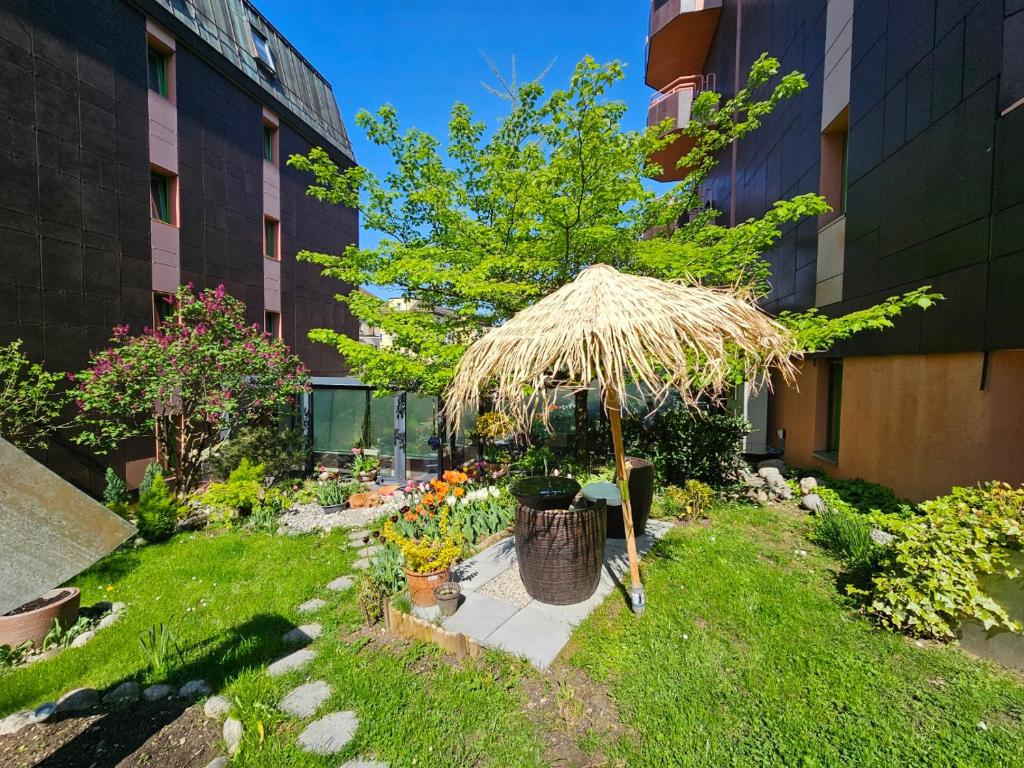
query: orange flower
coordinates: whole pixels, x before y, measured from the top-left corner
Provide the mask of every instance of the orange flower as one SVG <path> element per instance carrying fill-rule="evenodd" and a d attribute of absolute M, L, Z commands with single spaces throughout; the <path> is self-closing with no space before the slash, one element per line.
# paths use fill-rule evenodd
<path fill-rule="evenodd" d="M 464 495 L 465 491 L 465 489 L 461 487 L 457 487 L 453 489 L 453 492 L 456 497 L 460 497 Z"/>
<path fill-rule="evenodd" d="M 443 477 L 446 482 L 453 484 L 460 484 L 464 483 L 469 479 L 466 473 L 455 470 L 449 470 L 444 473 Z"/>
<path fill-rule="evenodd" d="M 410 511 L 405 513 L 404 518 L 409 522 L 416 522 L 419 516 L 414 512 Z"/>
<path fill-rule="evenodd" d="M 422 504 L 416 506 L 416 512 L 419 514 L 425 514 L 427 510 L 426 509 Z"/>
<path fill-rule="evenodd" d="M 422 500 L 424 504 L 431 505 L 435 502 L 435 496 L 431 493 L 427 493 Z"/>

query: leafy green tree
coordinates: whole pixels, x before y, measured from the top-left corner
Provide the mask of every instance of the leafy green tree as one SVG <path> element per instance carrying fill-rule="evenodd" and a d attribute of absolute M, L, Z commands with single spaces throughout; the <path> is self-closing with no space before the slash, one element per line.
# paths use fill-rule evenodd
<path fill-rule="evenodd" d="M 379 178 L 364 167 L 339 169 L 321 149 L 290 157 L 289 164 L 314 176 L 308 193 L 320 199 L 360 209 L 364 226 L 381 234 L 373 247 L 350 247 L 341 255 L 302 251 L 297 258 L 320 265 L 324 274 L 355 285 L 378 285 L 397 289 L 404 299 L 401 309 L 362 291 L 339 297 L 359 319 L 386 332 L 394 343 L 378 350 L 331 329 L 314 329 L 309 337 L 337 348 L 364 382 L 379 390 L 405 389 L 436 395 L 444 390 L 466 345 L 480 333 L 569 281 L 590 264 L 607 263 L 625 271 L 735 287 L 758 299 L 768 295 L 770 266 L 761 256 L 778 242 L 784 225 L 830 210 L 821 195 L 806 194 L 775 203 L 762 217 L 728 227 L 715 224 L 716 211 L 708 210 L 677 227 L 684 214 L 704 208 L 698 191 L 726 147 L 757 129 L 766 115 L 808 85 L 799 72 L 779 76 L 779 61 L 763 54 L 752 66 L 745 87 L 728 100 L 708 90 L 696 98 L 687 131 L 696 143 L 680 164 L 690 169 L 685 179 L 657 196 L 644 181 L 661 170 L 648 159 L 675 139 L 670 121 L 637 132 L 621 129 L 625 105 L 608 97 L 608 90 L 624 76 L 620 63 L 600 65 L 588 57 L 578 64 L 568 87 L 546 93 L 538 83 L 522 85 L 505 118 L 489 133 L 465 104 L 456 103 L 451 112 L 446 149 L 437 138 L 414 128 L 402 133 L 395 108 L 387 104 L 375 113 L 360 112 L 356 119 L 373 143 L 389 151 L 394 168 Z M 794 330 L 805 350 L 819 350 L 859 330 L 891 326 L 891 318 L 910 306 L 927 307 L 936 297 L 923 288 L 847 317 L 828 318 L 814 310 L 779 317 Z"/>
<path fill-rule="evenodd" d="M 20 350 L 22 341 L 17 340 L 0 348 L 0 436 L 22 449 L 45 448 L 47 438 L 56 427 L 62 410 L 62 399 L 58 390 L 58 385 L 64 375 L 45 371 L 40 365 L 31 362 Z"/>
<path fill-rule="evenodd" d="M 115 327 L 112 347 L 93 355 L 88 368 L 75 375 L 78 432 L 73 439 L 102 453 L 112 450 L 122 439 L 156 433 L 161 461 L 174 479 L 177 494 L 189 492 L 199 480 L 202 463 L 225 430 L 265 421 L 292 404 L 309 385 L 305 367 L 283 342 L 264 333 L 257 324 L 246 325 L 243 303 L 226 294 L 223 286 L 196 294 L 191 287 L 181 286 L 172 302 L 170 316 L 157 328 L 146 328 L 140 335 L 130 336 L 127 326 Z"/>

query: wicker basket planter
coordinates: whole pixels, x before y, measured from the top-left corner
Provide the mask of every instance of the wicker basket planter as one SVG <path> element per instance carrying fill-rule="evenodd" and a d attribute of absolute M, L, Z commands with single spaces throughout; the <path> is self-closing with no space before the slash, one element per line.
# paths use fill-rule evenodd
<path fill-rule="evenodd" d="M 0 616 L 0 645 L 8 645 L 15 647 L 26 641 L 32 641 L 36 649 L 41 649 L 45 637 L 53 627 L 54 619 L 58 620 L 62 628 L 66 630 L 74 624 L 78 617 L 80 601 L 80 590 L 74 586 L 50 590 L 39 598 L 44 604 L 40 607 L 20 613 L 14 613 Z"/>
<path fill-rule="evenodd" d="M 652 462 L 636 457 L 625 457 L 630 469 L 629 491 L 635 536 L 644 535 L 652 504 L 654 489 L 654 468 Z M 621 506 L 613 506 L 609 505 L 607 509 L 607 538 L 625 539 L 624 523 Z"/>
<path fill-rule="evenodd" d="M 565 510 L 571 505 L 573 500 L 580 490 L 580 484 L 571 478 L 551 476 L 533 476 L 514 481 L 509 490 L 519 503 L 535 510 Z"/>
<path fill-rule="evenodd" d="M 584 601 L 595 592 L 599 583 L 604 555 L 606 532 L 606 514 L 603 500 L 586 508 L 555 509 L 539 510 L 521 503 L 517 506 L 514 533 L 519 572 L 528 594 L 539 601 L 556 605 L 572 604 Z"/>

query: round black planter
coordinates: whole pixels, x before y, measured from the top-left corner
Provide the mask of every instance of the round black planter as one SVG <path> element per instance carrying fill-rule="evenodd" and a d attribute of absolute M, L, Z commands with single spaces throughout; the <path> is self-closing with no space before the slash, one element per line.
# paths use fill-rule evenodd
<path fill-rule="evenodd" d="M 516 481 L 510 486 L 510 492 L 517 500 L 519 504 L 535 510 L 544 510 L 567 509 L 580 491 L 580 484 L 571 478 L 549 476 L 526 477 Z"/>

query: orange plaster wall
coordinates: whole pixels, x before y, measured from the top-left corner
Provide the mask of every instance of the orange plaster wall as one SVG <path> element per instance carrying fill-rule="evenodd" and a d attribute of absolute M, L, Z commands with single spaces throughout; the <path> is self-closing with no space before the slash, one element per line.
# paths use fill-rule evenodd
<path fill-rule="evenodd" d="M 1024 350 L 991 352 L 985 391 L 980 389 L 983 354 L 975 353 L 844 358 L 841 436 L 838 467 L 816 459 L 810 454 L 824 444 L 826 361 L 804 361 L 798 383 L 799 391 L 778 386 L 769 409 L 769 434 L 777 444 L 776 430 L 783 427 L 787 432 L 785 459 L 792 466 L 819 467 L 838 477 L 860 477 L 892 487 L 898 495 L 916 501 L 944 494 L 953 486 L 995 479 L 1017 484 L 1024 482 Z"/>

